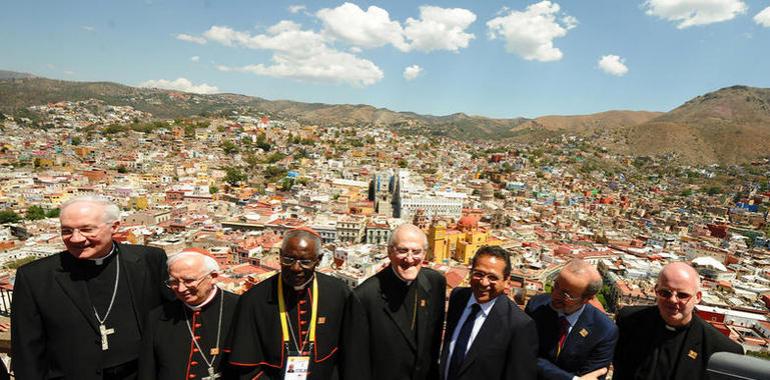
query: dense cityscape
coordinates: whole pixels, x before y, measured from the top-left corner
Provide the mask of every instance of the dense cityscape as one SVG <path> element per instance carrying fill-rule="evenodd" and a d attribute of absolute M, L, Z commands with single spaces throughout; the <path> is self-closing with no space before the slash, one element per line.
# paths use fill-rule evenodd
<path fill-rule="evenodd" d="M 91 194 L 107 196 L 122 207 L 122 220 L 115 241 L 160 247 L 169 255 L 193 247 L 213 256 L 223 269 L 219 287 L 240 294 L 280 270 L 278 251 L 286 231 L 306 226 L 321 234 L 324 256 L 317 270 L 355 287 L 387 265 L 386 244 L 394 227 L 412 222 L 426 233 L 430 244 L 423 265 L 445 274 L 448 295 L 454 287 L 468 286 L 469 260 L 482 245 L 499 245 L 512 253 L 511 298 L 522 307 L 532 296 L 550 291 L 555 276 L 570 259 L 580 258 L 598 267 L 604 282 L 596 304 L 611 315 L 624 306 L 655 303 L 655 280 L 664 264 L 675 261 L 689 261 L 702 277 L 703 299 L 696 309 L 699 316 L 752 354 L 767 355 L 770 342 L 770 227 L 768 223 L 770 162 L 764 159 L 740 165 L 683 165 L 673 156 L 624 156 L 611 153 L 590 138 L 565 135 L 540 143 L 464 142 L 447 137 L 403 134 L 386 127 L 318 125 L 247 111 L 160 121 L 148 113 L 94 99 L 86 101 L 65 101 L 28 107 L 27 117 L 0 115 L 0 127 L 4 137 L 0 150 L 0 259 L 3 268 L 1 309 L 8 316 L 16 268 L 29 261 L 53 255 L 64 248 L 59 235 L 58 206 L 69 198 Z"/>

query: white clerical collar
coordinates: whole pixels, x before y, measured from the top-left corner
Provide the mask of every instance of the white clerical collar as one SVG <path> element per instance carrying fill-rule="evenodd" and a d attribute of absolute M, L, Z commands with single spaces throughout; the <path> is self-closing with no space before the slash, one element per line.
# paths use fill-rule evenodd
<path fill-rule="evenodd" d="M 498 297 L 496 297 L 484 303 L 479 302 L 473 294 L 471 298 L 470 296 L 466 305 L 466 309 L 472 307 L 473 304 L 479 304 L 480 310 L 484 315 L 486 317 L 489 313 L 491 309 L 494 305 Z"/>
<path fill-rule="evenodd" d="M 206 300 L 201 303 L 197 305 L 191 305 L 183 302 L 187 307 L 194 311 L 199 310 L 213 300 L 217 293 L 218 288 L 217 286 L 213 286 L 213 290 L 207 298 Z"/>
<path fill-rule="evenodd" d="M 293 286 L 294 290 L 296 291 L 300 291 L 302 290 L 314 279 L 315 275 L 313 274 L 309 279 L 302 284 L 298 286 Z"/>
<path fill-rule="evenodd" d="M 109 253 L 103 257 L 88 259 L 89 260 L 93 261 L 95 265 L 99 266 L 103 265 L 105 260 L 111 256 L 116 250 L 116 247 L 114 243 L 113 243 L 112 247 Z"/>
<path fill-rule="evenodd" d="M 413 281 L 409 280 L 406 280 L 400 276 L 393 266 L 394 265 L 390 265 L 390 268 L 393 272 L 396 277 L 397 278 L 402 282 L 406 284 L 406 286 L 410 286 L 411 285 Z"/>

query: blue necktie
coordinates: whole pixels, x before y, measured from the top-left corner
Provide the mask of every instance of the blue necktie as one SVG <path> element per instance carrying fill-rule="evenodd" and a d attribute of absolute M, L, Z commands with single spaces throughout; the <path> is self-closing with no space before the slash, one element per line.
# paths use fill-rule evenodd
<path fill-rule="evenodd" d="M 458 335 L 451 357 L 447 376 L 446 380 L 453 380 L 457 378 L 467 350 L 472 330 L 475 322 L 476 316 L 481 309 L 479 304 L 475 303 L 471 306 L 471 310 L 467 318 L 464 322 Z"/>

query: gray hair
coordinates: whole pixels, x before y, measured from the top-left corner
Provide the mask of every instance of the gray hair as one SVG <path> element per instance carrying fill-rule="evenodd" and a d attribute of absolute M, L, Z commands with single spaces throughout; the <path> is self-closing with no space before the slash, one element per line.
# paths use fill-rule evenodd
<path fill-rule="evenodd" d="M 215 259 L 209 256 L 199 252 L 190 250 L 184 250 L 167 258 L 166 264 L 169 268 L 175 263 L 180 260 L 191 258 L 203 258 L 204 267 L 208 273 L 214 272 L 219 273 L 220 269 L 219 265 Z"/>
<path fill-rule="evenodd" d="M 281 251 L 284 251 L 289 240 L 293 238 L 297 238 L 309 240 L 314 241 L 315 253 L 317 257 L 321 255 L 321 248 L 322 242 L 320 237 L 312 232 L 307 230 L 298 229 L 288 231 L 284 236 L 281 246 Z"/>
<path fill-rule="evenodd" d="M 423 249 L 427 250 L 429 247 L 429 242 L 427 237 L 423 231 L 416 226 L 412 224 L 406 223 L 407 224 L 402 224 L 397 227 L 392 231 L 388 241 L 388 247 L 390 248 L 394 247 L 397 241 L 396 240 L 397 235 L 403 230 L 415 230 L 420 232 L 424 240 L 423 245 Z"/>
<path fill-rule="evenodd" d="M 120 210 L 118 206 L 106 197 L 98 195 L 84 195 L 82 196 L 78 196 L 67 200 L 60 205 L 60 212 L 63 213 L 65 209 L 74 204 L 79 203 L 90 203 L 100 205 L 103 207 L 103 220 L 106 224 L 120 220 Z"/>
<path fill-rule="evenodd" d="M 562 271 L 567 271 L 576 275 L 589 277 L 589 282 L 585 290 L 582 295 L 583 298 L 590 298 L 597 294 L 601 289 L 603 285 L 603 280 L 597 269 L 592 265 L 585 261 L 580 259 L 574 259 L 567 263 L 562 269 Z"/>

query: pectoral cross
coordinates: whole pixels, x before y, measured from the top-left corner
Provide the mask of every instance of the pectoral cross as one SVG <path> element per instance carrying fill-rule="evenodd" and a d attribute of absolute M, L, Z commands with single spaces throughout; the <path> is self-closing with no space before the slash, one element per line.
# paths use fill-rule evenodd
<path fill-rule="evenodd" d="M 202 380 L 213 380 L 221 378 L 221 373 L 215 373 L 215 369 L 213 367 L 209 367 L 208 370 L 208 374 L 210 375 L 201 379 Z"/>
<path fill-rule="evenodd" d="M 108 329 L 104 324 L 100 324 L 99 327 L 99 331 L 101 335 L 102 350 L 105 351 L 109 349 L 108 342 L 108 335 L 112 334 L 116 331 L 113 327 Z"/>

